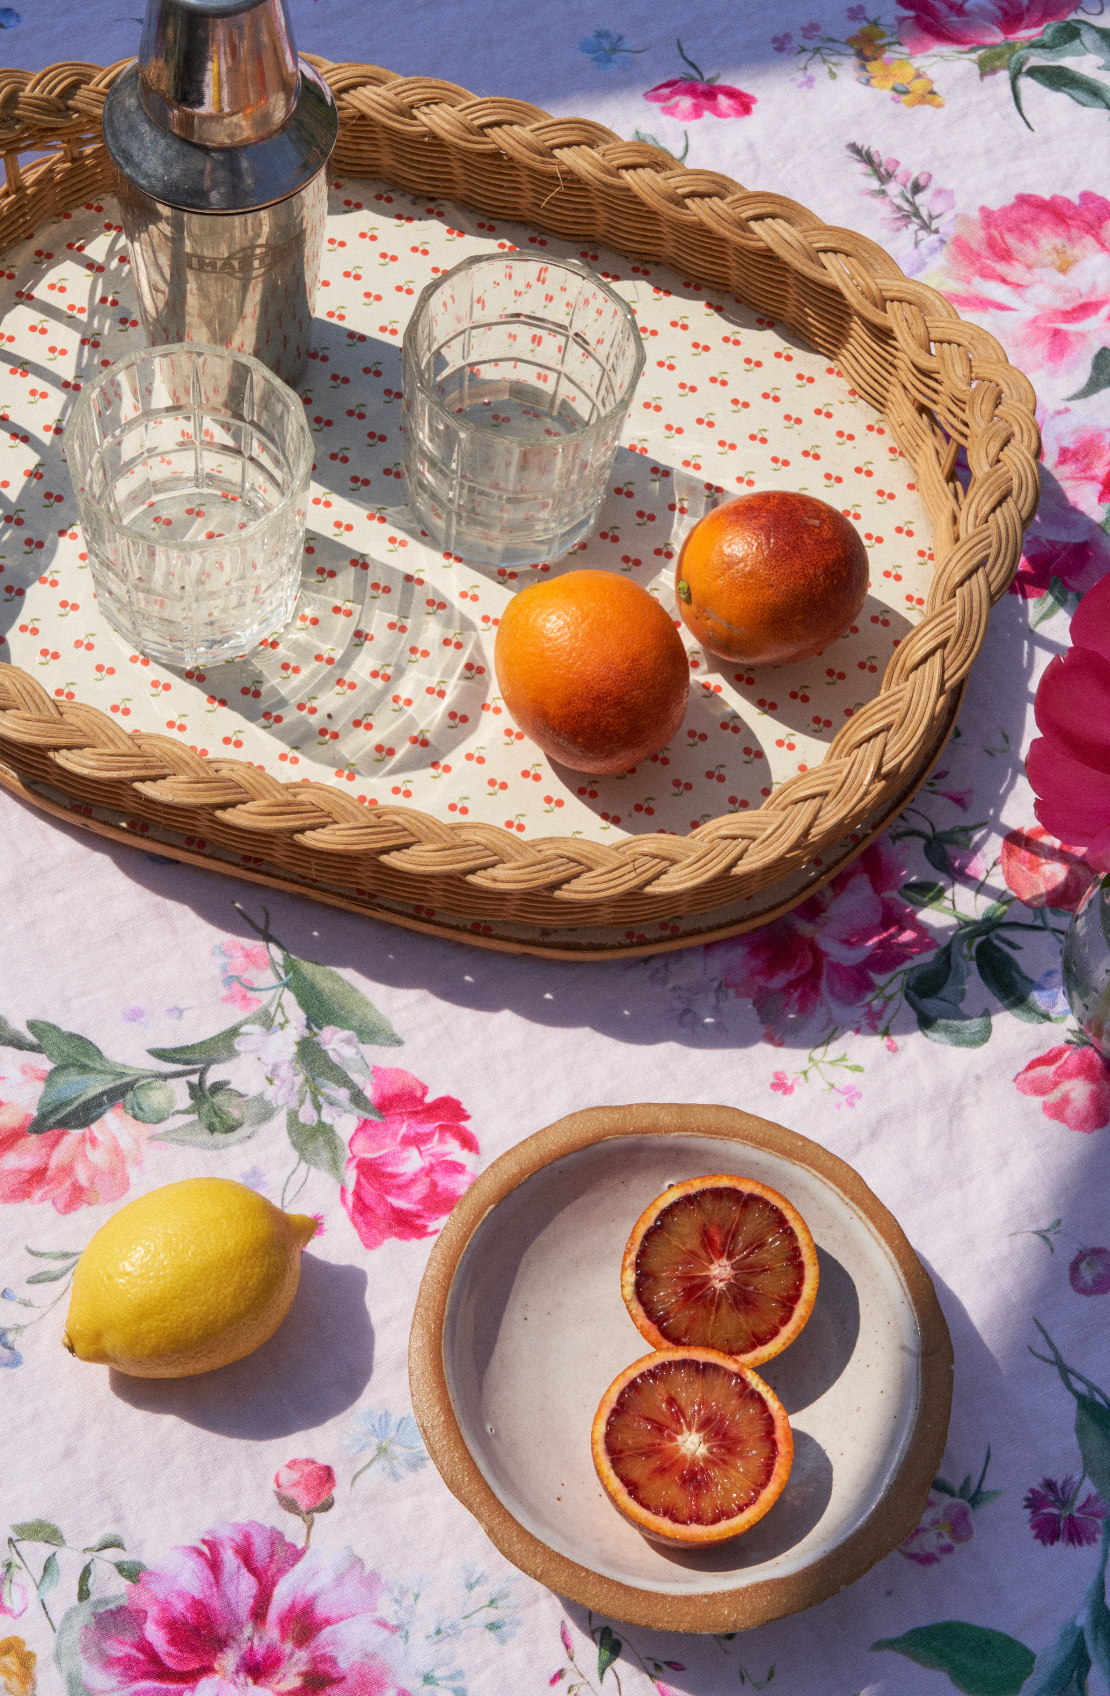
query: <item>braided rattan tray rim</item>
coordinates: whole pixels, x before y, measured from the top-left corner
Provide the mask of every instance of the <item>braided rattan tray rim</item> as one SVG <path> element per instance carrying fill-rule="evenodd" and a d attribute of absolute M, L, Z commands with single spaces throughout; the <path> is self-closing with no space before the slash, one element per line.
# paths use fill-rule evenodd
<path fill-rule="evenodd" d="M 127 733 L 95 707 L 56 701 L 28 673 L 0 662 L 0 755 L 17 773 L 75 798 L 261 855 L 276 874 L 516 925 L 618 927 L 719 910 L 774 886 L 886 809 L 934 758 L 986 631 L 990 608 L 1011 582 L 1038 495 L 1033 388 L 987 332 L 964 322 L 938 293 L 906 277 L 880 247 L 779 196 L 749 192 L 727 177 L 683 167 L 658 148 L 622 140 L 596 122 L 552 116 L 511 99 L 480 99 L 449 83 L 316 59 L 340 105 L 337 171 L 386 181 L 675 267 L 686 277 L 730 292 L 789 327 L 838 363 L 859 393 L 882 413 L 911 464 L 934 534 L 935 574 L 924 618 L 894 654 L 878 694 L 838 733 L 821 764 L 786 781 L 759 810 L 712 819 L 688 836 L 633 836 L 610 846 L 567 837 L 524 840 L 486 825 L 448 823 L 403 805 L 366 809 L 337 788 L 315 783 L 285 784 L 246 763 L 202 758 L 166 736 Z M 0 253 L 42 221 L 113 187 L 99 122 L 105 95 L 128 61 L 109 67 L 64 62 L 37 73 L 0 69 L 0 138 L 7 178 L 0 190 Z M 969 473 L 965 487 L 958 470 L 961 447 Z"/>

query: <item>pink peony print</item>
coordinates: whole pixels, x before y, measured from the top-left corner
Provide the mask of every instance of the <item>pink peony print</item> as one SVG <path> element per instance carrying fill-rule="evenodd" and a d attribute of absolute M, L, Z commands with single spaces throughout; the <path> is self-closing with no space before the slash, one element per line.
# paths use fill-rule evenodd
<path fill-rule="evenodd" d="M 261 1005 L 260 997 L 251 993 L 249 986 L 265 986 L 273 981 L 273 967 L 267 948 L 261 943 L 249 943 L 230 937 L 213 947 L 212 954 L 219 968 L 224 991 L 221 1000 L 232 1005 L 241 1013 L 249 1012 Z"/>
<path fill-rule="evenodd" d="M 1008 592 L 1026 600 L 1040 599 L 1048 593 L 1055 577 L 1067 593 L 1083 593 L 1106 570 L 1110 560 L 1104 540 L 1091 538 L 1072 539 L 1062 536 L 1032 533 L 1026 536 L 1018 570 Z"/>
<path fill-rule="evenodd" d="M 1110 502 L 1110 428 L 1074 420 L 1070 408 L 1064 407 L 1047 414 L 1042 421 L 1043 460 L 1050 468 L 1068 502 L 1097 523 L 1101 523 L 1106 505 Z M 1105 569 L 1104 557 L 1099 563 Z"/>
<path fill-rule="evenodd" d="M 899 35 L 904 45 L 915 55 L 939 46 L 973 47 L 995 45 L 1005 41 L 1036 36 L 1048 24 L 1068 17 L 1076 9 L 1073 0 L 907 0 L 911 11 L 898 17 Z"/>
<path fill-rule="evenodd" d="M 1013 1080 L 1021 1093 L 1041 1098 L 1044 1115 L 1079 1132 L 1090 1133 L 1110 1124 L 1110 1066 L 1092 1046 L 1061 1044 L 1029 1063 Z"/>
<path fill-rule="evenodd" d="M 684 77 L 674 77 L 646 91 L 643 98 L 660 106 L 663 113 L 684 122 L 694 121 L 707 115 L 719 118 L 745 117 L 751 114 L 758 98 L 734 86 Z"/>
<path fill-rule="evenodd" d="M 158 1127 L 137 1122 L 116 1105 L 89 1128 L 27 1134 L 48 1068 L 23 1060 L 12 1062 L 0 1061 L 0 1202 L 51 1202 L 58 1213 L 69 1214 L 81 1207 L 119 1200 L 129 1189 L 131 1168 L 142 1170 L 146 1141 Z"/>
<path fill-rule="evenodd" d="M 990 325 L 1017 364 L 1028 370 L 1087 375 L 1095 348 L 1110 342 L 1110 284 L 1107 261 L 1110 250 L 1110 201 L 1092 191 L 1082 191 L 1078 200 L 1021 193 L 1001 208 L 981 207 L 976 217 L 961 215 L 944 255 L 945 292 L 954 305 Z"/>
<path fill-rule="evenodd" d="M 974 1533 L 972 1514 L 967 1501 L 932 1490 L 930 1494 L 922 1521 L 898 1549 L 906 1558 L 925 1566 L 938 1564 L 942 1558 L 955 1552 L 955 1548 L 972 1540 Z"/>
<path fill-rule="evenodd" d="M 274 1486 L 279 1502 L 283 1507 L 291 1505 L 291 1510 L 305 1516 L 332 1507 L 336 1476 L 332 1467 L 307 1458 L 290 1460 L 279 1469 L 274 1478 Z"/>
<path fill-rule="evenodd" d="M 464 1125 L 470 1116 L 456 1099 L 444 1096 L 426 1102 L 427 1086 L 403 1069 L 373 1067 L 370 1097 L 384 1116 L 382 1120 L 361 1119 L 350 1139 L 346 1186 L 340 1191 L 343 1203 L 365 1248 L 376 1248 L 389 1239 L 414 1240 L 432 1236 L 475 1175 L 454 1156 L 453 1144 L 474 1155 L 480 1151 L 477 1139 Z"/>
<path fill-rule="evenodd" d="M 878 984 L 917 956 L 934 951 L 937 942 L 908 905 L 893 895 L 903 880 L 903 870 L 887 846 L 876 842 L 821 889 L 788 914 L 750 933 L 706 946 L 705 960 L 720 972 L 723 983 L 738 996 L 752 1001 L 769 1041 L 781 1047 L 788 1032 L 819 1018 L 824 1025 L 850 1022 L 857 1028 L 874 1020 L 865 1003 Z"/>
<path fill-rule="evenodd" d="M 298 1549 L 275 1529 L 252 1522 L 221 1525 L 192 1546 L 174 1548 L 162 1566 L 145 1570 L 131 1589 L 126 1603 L 100 1612 L 81 1633 L 80 1653 L 85 1684 L 92 1696 L 189 1696 L 231 1696 L 237 1692 L 288 1692 L 290 1696 L 326 1691 L 329 1696 L 408 1696 L 398 1639 L 378 1613 L 383 1582 L 347 1549 L 327 1556 Z"/>
<path fill-rule="evenodd" d="M 1032 908 L 1050 907 L 1074 912 L 1080 905 L 1094 881 L 1094 874 L 1078 849 L 1061 844 L 1038 824 L 1024 830 L 1011 830 L 1003 840 L 1001 855 L 1002 875 L 1009 889 L 1026 906 Z"/>
<path fill-rule="evenodd" d="M 1026 758 L 1027 776 L 1038 798 L 1034 810 L 1041 824 L 1061 840 L 1079 845 L 1088 863 L 1099 872 L 1110 873 L 1110 577 L 1106 577 L 1084 597 L 1071 621 L 1071 647 L 1063 657 L 1055 655 L 1039 682 L 1035 698 L 1035 717 L 1042 735 L 1031 743 Z"/>

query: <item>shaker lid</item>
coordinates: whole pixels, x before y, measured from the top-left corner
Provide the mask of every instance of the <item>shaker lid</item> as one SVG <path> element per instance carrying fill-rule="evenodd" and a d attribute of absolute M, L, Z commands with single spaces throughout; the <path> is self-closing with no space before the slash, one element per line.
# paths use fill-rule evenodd
<path fill-rule="evenodd" d="M 338 118 L 332 93 L 314 69 L 298 59 L 285 0 L 148 0 L 137 64 L 120 77 L 108 94 L 103 115 L 104 140 L 119 171 L 158 201 L 200 212 L 242 211 L 274 203 L 296 192 L 323 167 L 337 138 Z"/>
<path fill-rule="evenodd" d="M 300 88 L 295 107 L 286 125 L 264 140 L 240 146 L 216 148 L 199 145 L 167 131 L 149 117 L 142 102 L 138 66 L 132 67 L 117 80 L 106 99 L 103 116 L 104 141 L 118 171 L 155 200 L 188 211 L 215 213 L 247 211 L 273 204 L 302 189 L 326 164 L 338 134 L 338 115 L 332 93 L 318 73 L 304 61 L 298 61 Z"/>

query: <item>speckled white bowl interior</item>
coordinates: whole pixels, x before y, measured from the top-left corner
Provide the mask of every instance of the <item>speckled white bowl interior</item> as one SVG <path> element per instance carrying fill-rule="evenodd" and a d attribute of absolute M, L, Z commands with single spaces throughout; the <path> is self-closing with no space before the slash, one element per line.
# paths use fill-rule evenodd
<path fill-rule="evenodd" d="M 677 1596 L 729 1590 L 798 1573 L 845 1542 L 871 1514 L 895 1477 L 913 1432 L 922 1387 L 920 1330 L 901 1271 L 886 1243 L 834 1185 L 815 1171 L 771 1151 L 713 1137 L 629 1135 L 574 1150 L 535 1171 L 489 1210 L 468 1239 L 449 1290 L 442 1343 L 447 1388 L 461 1434 L 486 1483 L 517 1522 L 549 1548 L 595 1573 L 644 1590 Z M 743 1537 L 705 1552 L 668 1552 L 649 1542 L 611 1506 L 597 1479 L 589 1451 L 592 1420 L 603 1393 L 621 1369 L 649 1352 L 620 1298 L 620 1264 L 628 1234 L 643 1209 L 673 1181 L 726 1171 L 768 1183 L 789 1198 L 807 1220 L 819 1249 L 820 1287 L 811 1320 L 791 1348 L 759 1370 L 784 1401 L 795 1436 L 795 1459 L 786 1490 L 764 1519 Z"/>

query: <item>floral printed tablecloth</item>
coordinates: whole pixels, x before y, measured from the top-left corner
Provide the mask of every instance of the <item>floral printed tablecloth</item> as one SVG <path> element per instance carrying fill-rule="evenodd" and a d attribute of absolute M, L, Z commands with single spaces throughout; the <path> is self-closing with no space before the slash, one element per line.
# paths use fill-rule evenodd
<path fill-rule="evenodd" d="M 1092 878 L 1081 858 L 1039 828 L 1023 767 L 1034 689 L 1080 598 L 1110 567 L 1110 126 L 1110 25 L 1094 0 L 908 0 L 872 11 L 865 5 L 595 5 L 351 7 L 348 0 L 293 0 L 300 46 L 584 114 L 863 230 L 999 338 L 1037 385 L 1045 444 L 1042 503 L 1014 592 L 1000 604 L 943 766 L 888 835 L 788 917 L 737 940 L 601 967 L 490 955 L 338 914 L 211 874 L 89 841 L 0 795 L 0 1360 L 3 1409 L 0 1519 L 0 1687 L 11 1694 L 297 1692 L 713 1696 L 767 1687 L 786 1696 L 1108 1695 L 1110 1639 L 1105 1580 L 1110 1521 L 1110 1067 L 1078 1039 L 1059 985 L 1061 935 Z M 920 1527 L 866 1578 L 812 1612 L 729 1639 L 653 1635 L 569 1606 L 508 1566 L 429 1465 L 407 1398 L 408 1321 L 430 1240 L 475 1172 L 526 1134 L 578 1107 L 639 1099 L 727 1102 L 782 1120 L 850 1161 L 899 1219 L 933 1276 L 956 1346 L 956 1390 L 948 1450 Z M 72 1361 L 58 1345 L 74 1258 L 115 1206 L 146 1189 L 203 1171 L 232 1176 L 321 1219 L 290 1320 L 255 1358 L 203 1379 L 132 1381 Z M 136 49 L 136 18 L 20 0 L 0 10 L 5 58 L 30 69 L 67 57 L 107 63 Z M 17 448 L 3 493 L 5 520 L 34 498 L 23 461 L 53 425 L 0 381 Z M 52 1095 L 84 1065 L 92 1080 L 62 1129 Z M 4 585 L 28 582 L 21 546 L 7 547 Z"/>

